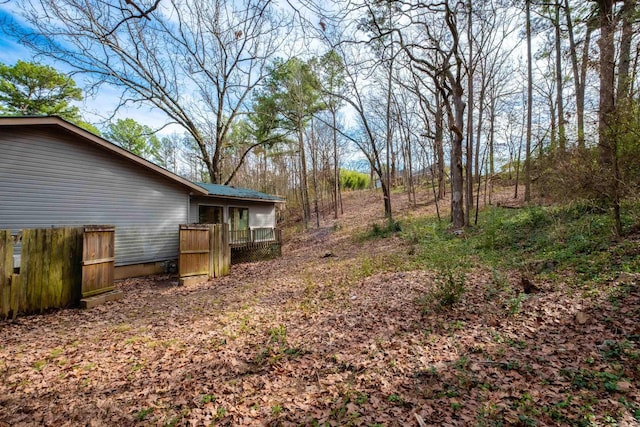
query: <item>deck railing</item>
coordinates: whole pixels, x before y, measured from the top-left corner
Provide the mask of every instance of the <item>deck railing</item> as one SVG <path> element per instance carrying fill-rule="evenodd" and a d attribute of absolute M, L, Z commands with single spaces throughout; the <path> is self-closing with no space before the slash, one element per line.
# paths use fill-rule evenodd
<path fill-rule="evenodd" d="M 252 243 L 257 243 L 280 242 L 280 230 L 270 227 L 261 227 L 257 228 L 238 230 L 230 230 L 230 244 L 234 246 Z"/>
<path fill-rule="evenodd" d="M 236 230 L 230 232 L 231 263 L 234 264 L 271 259 L 281 256 L 282 243 L 281 230 L 269 227 L 262 227 L 244 230 Z"/>

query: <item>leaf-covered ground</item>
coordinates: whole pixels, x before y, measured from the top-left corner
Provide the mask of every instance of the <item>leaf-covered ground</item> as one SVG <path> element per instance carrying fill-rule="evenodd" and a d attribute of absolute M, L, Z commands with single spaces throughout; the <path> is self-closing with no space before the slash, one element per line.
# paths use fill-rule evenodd
<path fill-rule="evenodd" d="M 397 237 L 368 240 L 353 238 L 381 216 L 381 201 L 377 195 L 364 193 L 348 198 L 344 217 L 334 223 L 328 219 L 321 229 L 290 235 L 281 259 L 235 266 L 226 278 L 180 288 L 174 275 L 120 281 L 125 298 L 90 310 L 64 310 L 0 323 L 0 425 L 368 425 L 639 425 L 640 285 L 638 276 L 630 273 L 586 293 L 560 284 L 535 283 L 540 291 L 526 295 L 518 290 L 520 277 L 513 272 L 475 270 L 465 276 L 463 298 L 451 307 L 440 308 L 426 297 L 444 277 L 425 266 L 406 269 L 414 248 Z M 397 216 L 420 215 L 433 209 L 432 205 L 413 210 L 401 206 Z"/>

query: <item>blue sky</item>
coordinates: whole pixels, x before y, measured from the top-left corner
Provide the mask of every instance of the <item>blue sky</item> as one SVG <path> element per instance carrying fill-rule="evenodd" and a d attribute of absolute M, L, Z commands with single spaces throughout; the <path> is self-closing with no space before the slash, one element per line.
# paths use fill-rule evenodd
<path fill-rule="evenodd" d="M 112 113 L 118 104 L 120 90 L 106 86 L 102 86 L 100 93 L 91 97 L 85 94 L 85 101 L 78 104 L 85 119 L 102 129 L 103 123 Z M 18 60 L 39 62 L 52 66 L 63 73 L 71 71 L 68 65 L 56 63 L 47 58 L 36 58 L 34 52 L 20 44 L 17 38 L 0 30 L 0 62 L 9 65 L 15 64 Z M 161 128 L 167 121 L 166 116 L 160 111 L 149 108 L 124 107 L 115 117 L 122 118 L 130 117 L 141 123 L 154 128 Z M 4 3 L 0 0 L 0 24 L 23 22 L 20 16 L 18 6 L 11 2 Z M 182 133 L 181 127 L 176 126 L 169 126 L 159 133 L 164 134 L 175 132 Z M 85 83 L 80 75 L 73 78 L 82 89 Z"/>
<path fill-rule="evenodd" d="M 30 60 L 33 54 L 21 45 L 12 37 L 0 32 L 0 62 L 7 64 L 14 64 L 18 59 L 26 60 Z M 11 9 L 14 9 L 8 4 L 0 4 L 0 23 L 4 24 L 8 22 L 15 22 L 14 16 Z"/>

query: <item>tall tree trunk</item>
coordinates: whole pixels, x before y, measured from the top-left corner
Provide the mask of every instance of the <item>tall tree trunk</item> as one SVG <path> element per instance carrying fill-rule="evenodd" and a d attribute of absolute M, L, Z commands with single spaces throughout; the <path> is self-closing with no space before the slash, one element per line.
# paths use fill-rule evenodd
<path fill-rule="evenodd" d="M 621 235 L 620 208 L 620 203 L 618 191 L 618 179 L 616 147 L 616 136 L 613 131 L 615 107 L 615 51 L 614 36 L 616 24 L 613 14 L 614 0 L 597 0 L 599 8 L 600 32 L 600 38 L 598 42 L 600 51 L 600 94 L 598 122 L 598 127 L 600 163 L 604 174 L 603 178 L 607 184 L 606 197 L 610 202 L 613 209 L 614 220 L 616 225 L 616 232 Z"/>
<path fill-rule="evenodd" d="M 480 164 L 480 141 L 482 133 L 482 121 L 484 117 L 484 97 L 487 89 L 486 80 L 490 76 L 483 76 L 483 80 L 478 98 L 478 124 L 476 127 L 476 151 L 474 163 L 476 179 L 478 185 L 477 190 L 476 199 L 474 221 L 473 219 L 474 224 L 478 224 L 478 211 L 479 207 L 478 205 L 480 198 L 480 182 L 482 178 L 482 172 Z"/>
<path fill-rule="evenodd" d="M 411 143 L 411 131 L 409 121 L 402 118 L 399 110 L 398 115 L 399 128 L 402 133 L 402 149 L 404 166 L 405 182 L 409 204 L 414 207 L 416 206 L 415 188 L 413 176 L 412 154 Z"/>
<path fill-rule="evenodd" d="M 488 192 L 488 204 L 492 205 L 493 182 L 493 178 L 495 174 L 495 158 L 494 149 L 495 133 L 496 111 L 496 106 L 495 93 L 491 96 L 489 109 L 490 121 L 489 142 L 488 140 L 489 148 L 489 152 L 488 167 L 489 171 L 488 182 L 488 191 L 485 190 L 485 194 Z"/>
<path fill-rule="evenodd" d="M 393 63 L 393 59 L 390 59 L 387 81 L 386 130 L 386 169 L 385 174 L 386 186 L 383 185 L 385 215 L 391 223 L 392 219 L 391 198 L 390 187 L 391 189 L 391 154 L 393 142 L 393 130 L 391 121 L 392 109 L 392 93 Z M 384 191 L 386 187 L 387 191 Z"/>
<path fill-rule="evenodd" d="M 394 57 L 394 38 L 393 31 L 390 35 L 390 48 L 391 50 L 389 59 L 387 79 L 386 108 L 386 169 L 385 173 L 386 181 L 386 185 L 383 185 L 383 191 L 385 211 L 385 215 L 391 224 L 392 220 L 391 191 L 391 154 L 393 143 L 392 114 L 392 87 L 393 79 Z M 387 11 L 389 22 L 392 22 L 392 17 L 391 2 L 387 2 Z"/>
<path fill-rule="evenodd" d="M 620 17 L 622 21 L 622 29 L 620 39 L 619 59 L 618 70 L 618 82 L 616 91 L 615 110 L 624 110 L 630 108 L 632 94 L 631 90 L 632 84 L 630 73 L 631 59 L 631 48 L 633 36 L 633 26 L 636 13 L 636 0 L 624 0 L 623 6 L 620 12 Z M 620 206 L 621 191 L 620 187 L 622 179 L 618 161 L 618 148 L 620 145 L 620 126 L 616 126 L 616 134 L 612 136 L 613 175 L 614 207 L 614 218 L 616 226 L 616 231 L 618 235 L 622 235 L 622 230 Z M 623 116 L 623 111 L 619 111 L 618 117 Z"/>
<path fill-rule="evenodd" d="M 568 34 L 570 58 L 571 62 L 574 81 L 576 102 L 577 134 L 577 142 L 580 149 L 585 149 L 584 121 L 584 76 L 581 72 L 578 64 L 577 49 L 573 28 L 573 24 L 569 0 L 564 0 L 564 8 Z M 584 42 L 585 46 L 582 61 L 583 67 L 587 62 L 587 57 L 585 56 L 588 52 L 591 32 L 589 23 L 587 23 L 587 30 Z M 586 75 L 586 66 L 585 73 Z"/>
<path fill-rule="evenodd" d="M 474 84 L 473 80 L 474 74 L 473 51 L 473 30 L 472 1 L 468 0 L 467 5 L 468 20 L 467 25 L 467 33 L 469 56 L 467 67 L 467 90 L 468 94 L 467 111 L 467 134 L 465 178 L 465 224 L 470 224 L 470 214 L 473 207 L 473 163 L 474 159 L 473 152 L 473 122 Z"/>
<path fill-rule="evenodd" d="M 307 170 L 306 157 L 302 125 L 298 127 L 298 141 L 300 156 L 300 189 L 303 217 L 303 221 L 305 229 L 308 227 L 308 220 L 309 222 L 311 212 L 308 189 Z"/>
<path fill-rule="evenodd" d="M 413 158 L 410 138 L 407 141 L 408 173 L 409 195 L 410 203 L 413 199 L 412 203 L 413 207 L 417 206 L 416 192 L 413 174 Z"/>
<path fill-rule="evenodd" d="M 558 144 L 560 152 L 563 153 L 566 151 L 566 138 L 564 112 L 563 89 L 563 82 L 562 59 L 561 44 L 562 38 L 560 24 L 560 0 L 556 0 L 554 8 L 555 10 L 554 24 L 555 30 L 555 53 L 556 57 L 555 66 L 556 81 L 557 101 L 557 115 L 558 119 L 557 123 L 558 127 Z"/>
<path fill-rule="evenodd" d="M 527 50 L 527 121 L 526 138 L 525 161 L 524 169 L 525 179 L 525 201 L 528 202 L 531 200 L 531 177 L 530 173 L 532 126 L 532 117 L 533 85 L 533 75 L 532 52 L 531 25 L 530 0 L 525 0 L 526 8 L 526 28 Z"/>
<path fill-rule="evenodd" d="M 589 67 L 589 53 L 591 41 L 591 37 L 593 29 L 590 24 L 587 24 L 587 28 L 584 41 L 582 61 L 580 71 L 580 85 L 576 94 L 577 110 L 577 119 L 579 138 L 578 142 L 582 144 L 580 148 L 585 148 L 585 112 L 584 114 L 585 106 L 586 78 Z"/>
<path fill-rule="evenodd" d="M 631 97 L 631 80 L 630 76 L 631 56 L 631 48 L 633 36 L 633 27 L 635 12 L 635 0 L 624 0 L 623 8 L 620 12 L 622 23 L 622 28 L 620 40 L 619 60 L 618 69 L 618 79 L 616 93 L 617 104 L 620 105 L 622 100 L 624 102 Z"/>
<path fill-rule="evenodd" d="M 438 190 L 437 197 L 439 201 L 444 198 L 446 193 L 445 178 L 444 142 L 444 132 L 443 127 L 444 113 L 440 95 L 437 90 L 435 98 L 436 105 L 435 124 L 435 129 L 434 150 L 437 164 L 437 172 Z M 433 168 L 435 165 L 430 165 L 431 173 L 434 173 Z"/>
<path fill-rule="evenodd" d="M 552 92 L 549 92 L 547 101 L 549 106 L 550 128 L 550 151 L 552 152 L 557 151 L 558 147 L 557 128 L 558 130 L 557 121 L 557 117 L 556 113 L 555 102 Z M 542 141 L 539 146 L 539 156 L 542 157 L 544 153 L 543 150 L 544 149 Z"/>
<path fill-rule="evenodd" d="M 342 209 L 341 197 L 340 192 L 340 173 L 338 153 L 337 136 L 337 124 L 336 113 L 335 108 L 331 108 L 332 122 L 333 151 L 334 175 L 334 184 L 333 188 L 335 205 L 334 206 L 334 218 L 337 219 L 339 218 L 339 213 Z"/>
<path fill-rule="evenodd" d="M 635 93 L 638 90 L 636 85 L 638 84 L 637 77 L 638 66 L 640 58 L 640 44 L 636 44 L 636 51 L 634 57 L 633 65 L 631 68 L 630 83 L 630 87 L 631 93 Z"/>
<path fill-rule="evenodd" d="M 463 132 L 464 126 L 464 113 L 465 105 L 462 99 L 463 93 L 462 87 L 459 83 L 453 88 L 454 116 L 454 123 L 453 130 L 451 163 L 452 197 L 451 201 L 452 211 L 452 220 L 454 228 L 462 228 L 466 226 L 465 218 L 463 194 L 464 189 L 463 172 L 462 149 L 464 138 Z"/>
<path fill-rule="evenodd" d="M 317 143 L 314 123 L 312 117 L 311 126 L 311 145 L 312 167 L 313 190 L 314 192 L 314 208 L 316 220 L 316 228 L 320 228 L 320 215 L 318 199 L 319 198 L 318 181 L 317 175 L 318 165 L 318 147 Z"/>

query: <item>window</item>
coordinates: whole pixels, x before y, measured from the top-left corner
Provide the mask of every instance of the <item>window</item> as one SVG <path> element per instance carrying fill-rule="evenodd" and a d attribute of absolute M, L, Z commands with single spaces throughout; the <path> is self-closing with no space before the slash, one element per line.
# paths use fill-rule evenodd
<path fill-rule="evenodd" d="M 230 228 L 232 231 L 241 230 L 247 230 L 249 227 L 249 219 L 248 208 L 244 208 L 230 207 L 229 210 L 230 224 Z"/>
<path fill-rule="evenodd" d="M 230 240 L 234 243 L 247 242 L 251 241 L 248 218 L 249 216 L 247 208 L 230 207 L 229 210 L 230 234 Z"/>
<path fill-rule="evenodd" d="M 199 215 L 198 222 L 202 224 L 219 224 L 223 223 L 223 212 L 222 207 L 218 206 L 213 206 L 199 205 Z"/>

